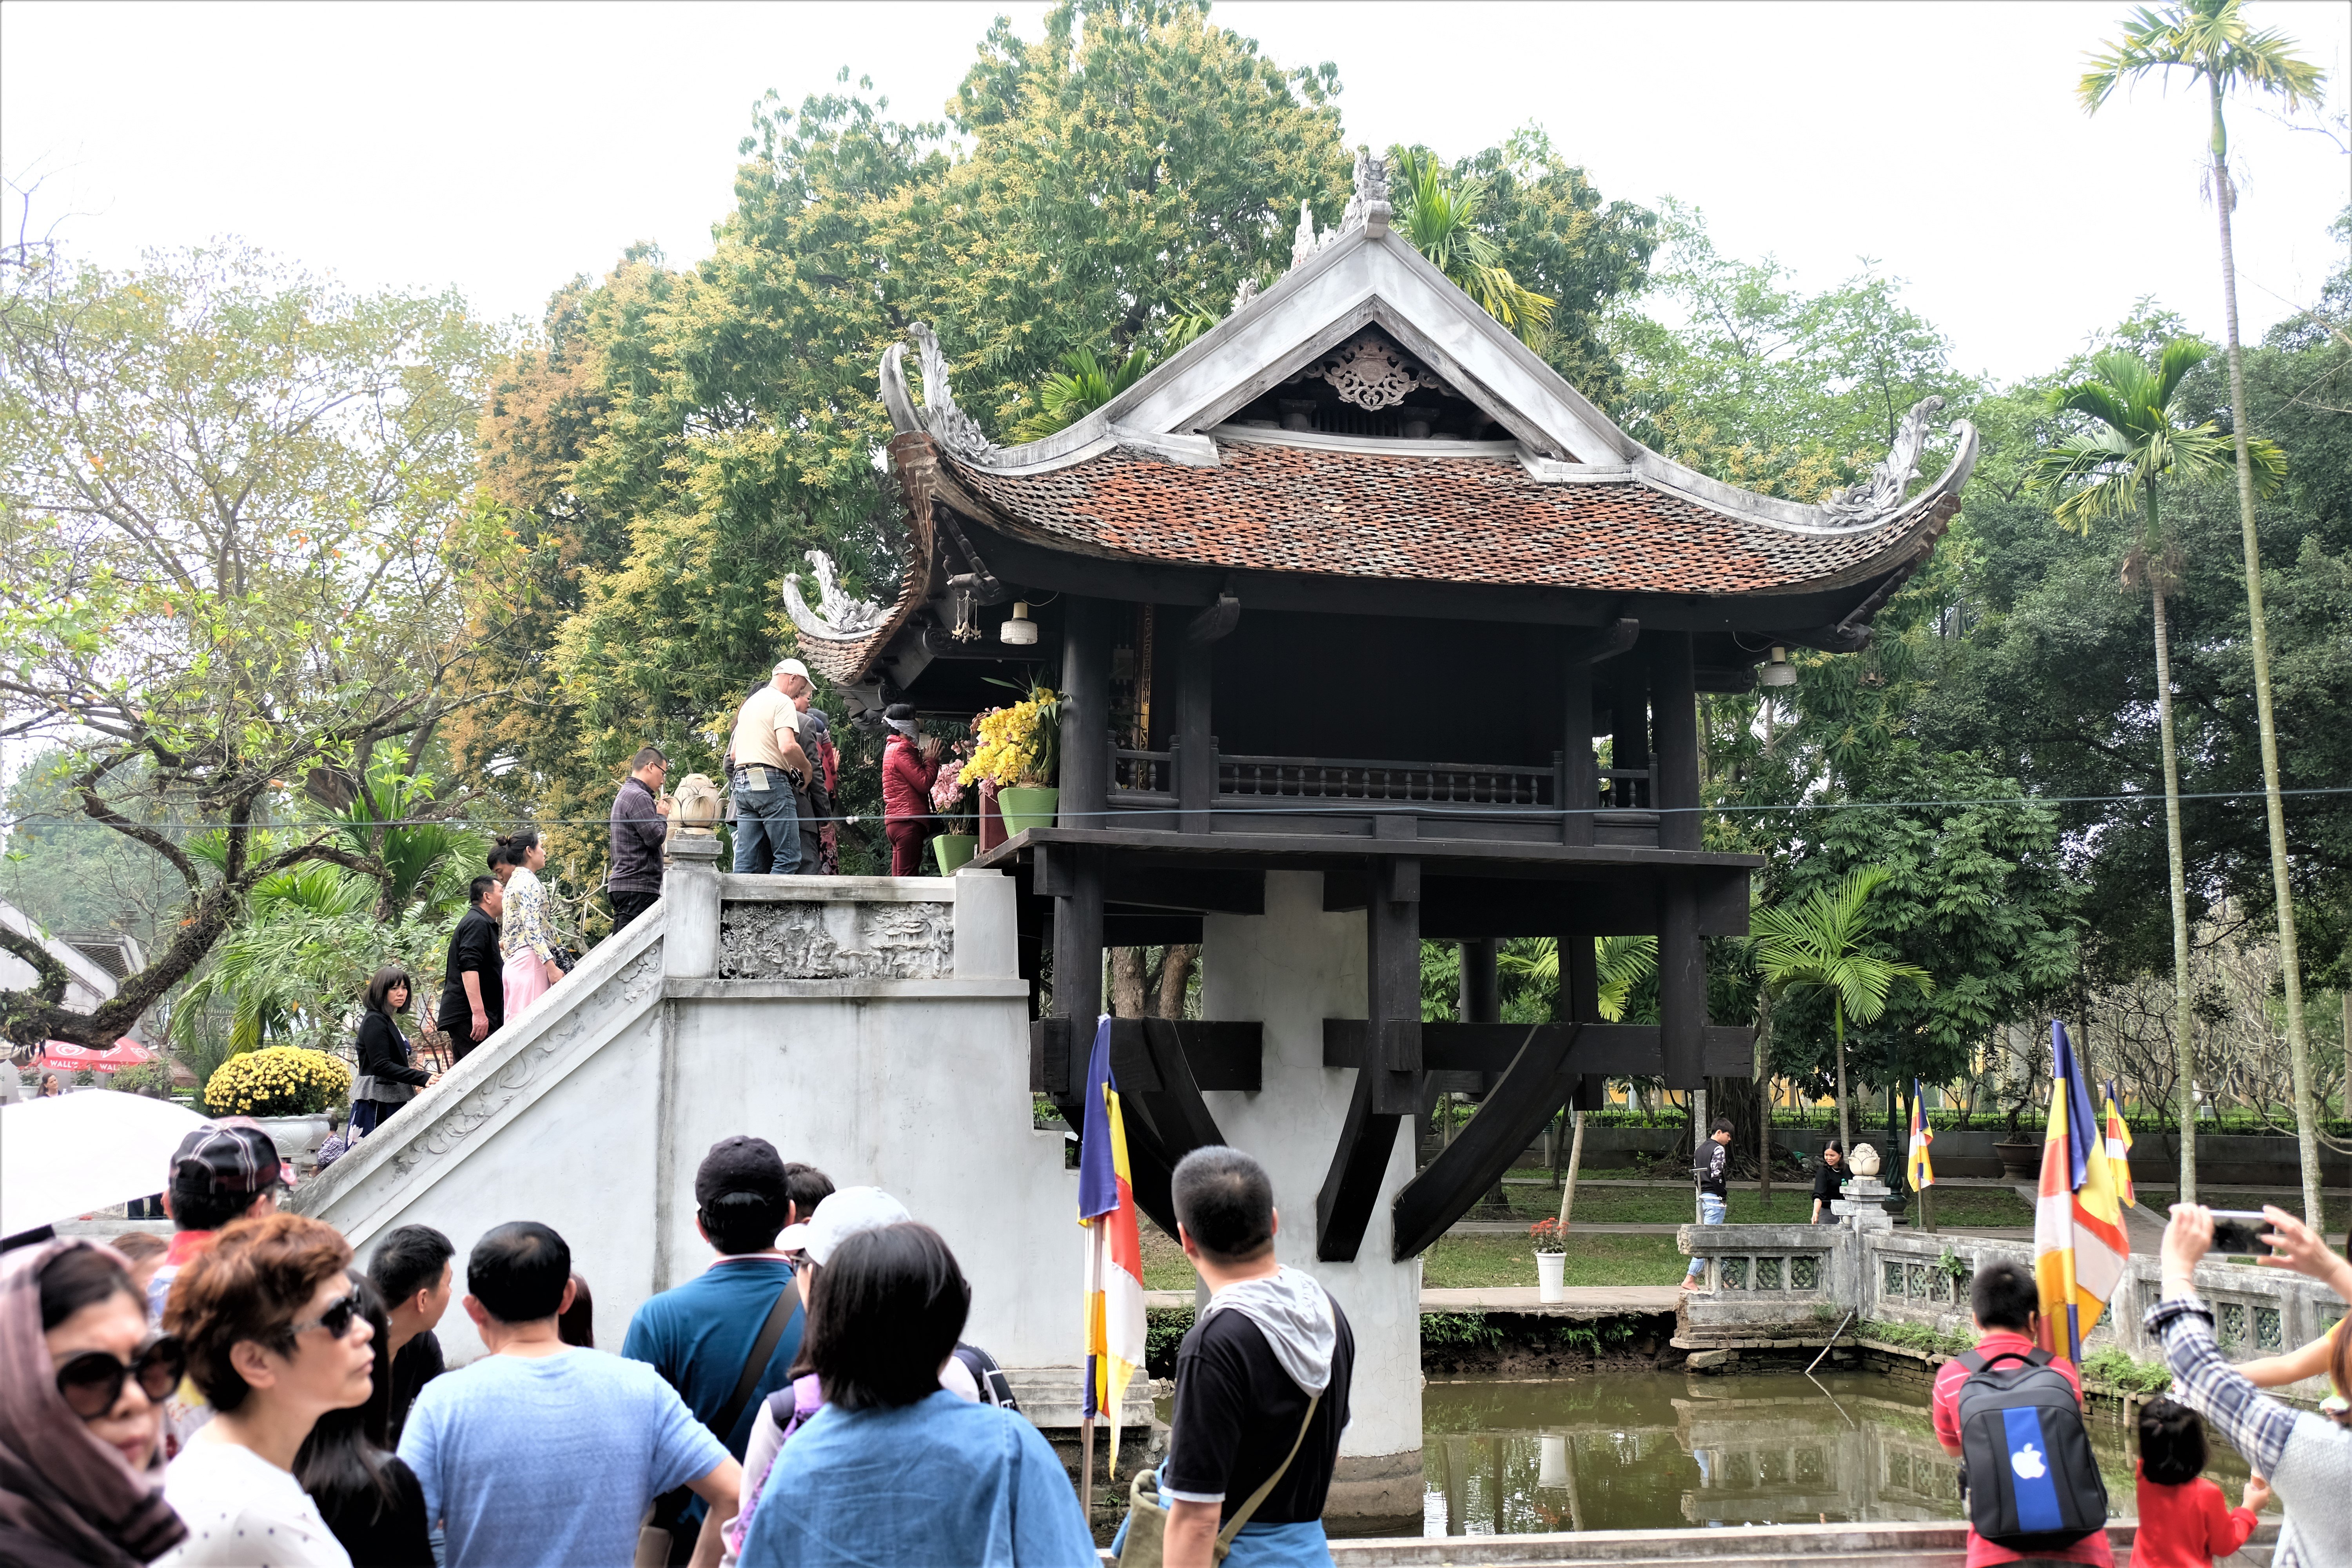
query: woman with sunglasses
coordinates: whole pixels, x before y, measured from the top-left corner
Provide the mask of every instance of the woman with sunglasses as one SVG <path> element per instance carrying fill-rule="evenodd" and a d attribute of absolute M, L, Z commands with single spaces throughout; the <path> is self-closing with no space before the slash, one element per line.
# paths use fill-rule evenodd
<path fill-rule="evenodd" d="M 142 1300 L 118 1254 L 85 1240 L 65 1239 L 13 1252 L 0 1262 L 0 1563 L 29 1568 L 92 1564 L 119 1568 L 150 1562 L 183 1539 L 186 1531 L 160 1490 L 162 1399 L 177 1381 L 184 1363 L 177 1342 L 151 1334 Z"/>
<path fill-rule="evenodd" d="M 189 1375 L 215 1413 L 169 1467 L 164 1494 L 189 1529 L 188 1541 L 161 1560 L 160 1568 L 349 1568 L 351 1559 L 292 1472 L 299 1451 L 321 1415 L 365 1403 L 373 1387 L 373 1334 L 346 1274 L 352 1249 L 333 1227 L 306 1216 L 275 1213 L 236 1221 L 218 1232 L 211 1247 L 185 1264 L 170 1289 L 163 1321 L 186 1348 Z"/>
<path fill-rule="evenodd" d="M 366 1271 L 352 1267 L 344 1276 L 371 1332 L 373 1393 L 363 1404 L 321 1414 L 297 1454 L 292 1470 L 357 1568 L 434 1568 L 423 1489 L 414 1472 L 390 1450 L 391 1330 L 382 1298 Z"/>

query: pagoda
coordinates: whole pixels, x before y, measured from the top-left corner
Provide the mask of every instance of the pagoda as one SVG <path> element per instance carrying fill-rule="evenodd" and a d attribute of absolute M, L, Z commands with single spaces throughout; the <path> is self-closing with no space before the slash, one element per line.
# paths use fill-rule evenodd
<path fill-rule="evenodd" d="M 1024 970 L 1051 1002 L 1032 1026 L 1032 1080 L 1076 1126 L 1107 946 L 1202 941 L 1205 1021 L 1115 1020 L 1112 1042 L 1139 1205 L 1171 1232 L 1168 1173 L 1191 1147 L 1230 1142 L 1266 1159 L 1286 1205 L 1283 1257 L 1325 1277 L 1367 1339 L 1366 1295 L 1386 1292 L 1397 1329 L 1388 1373 L 1412 1402 L 1356 1453 L 1418 1458 L 1417 1256 L 1489 1191 L 1565 1102 L 1594 1104 L 1606 1076 L 1656 1075 L 1677 1089 L 1750 1073 L 1753 1031 L 1709 1023 L 1702 937 L 1746 933 L 1754 858 L 1704 847 L 1697 697 L 1792 680 L 1788 648 L 1849 654 L 1954 517 L 1978 441 L 1963 420 L 1939 479 L 1916 485 L 1941 399 L 1911 409 L 1886 459 L 1861 483 L 1812 505 L 1732 488 L 1636 442 L 1467 296 L 1393 227 L 1381 162 L 1359 157 L 1355 194 L 1337 228 L 1320 234 L 1303 206 L 1289 270 L 1106 405 L 1041 441 L 1000 447 L 955 401 L 940 343 L 917 324 L 919 401 L 896 344 L 879 366 L 904 567 L 891 604 L 852 601 L 815 552 L 818 604 L 786 587 L 803 656 L 863 712 L 904 700 L 931 717 L 970 717 L 1034 671 L 1064 693 L 1058 814 L 976 859 L 1017 879 Z M 1603 1023 L 1590 938 L 1643 933 L 1658 939 L 1659 1023 Z M 1552 1023 L 1502 1025 L 1495 973 L 1500 940 L 1558 937 L 1563 975 Z M 1424 1167 L 1400 1131 L 1454 1085 L 1482 1092 L 1480 1113 Z M 1463 943 L 1464 1020 L 1423 1022 L 1421 942 Z"/>

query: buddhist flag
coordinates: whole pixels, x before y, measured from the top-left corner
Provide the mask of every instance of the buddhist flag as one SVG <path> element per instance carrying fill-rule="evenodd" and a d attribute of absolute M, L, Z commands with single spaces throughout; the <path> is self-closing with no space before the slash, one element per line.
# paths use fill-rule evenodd
<path fill-rule="evenodd" d="M 1929 1153 L 1933 1135 L 1927 1125 L 1923 1092 L 1918 1080 L 1915 1076 L 1913 1105 L 1910 1126 L 1907 1161 L 1909 1184 L 1916 1190 L 1932 1186 L 1936 1182 Z"/>
<path fill-rule="evenodd" d="M 2036 1208 L 2036 1276 L 2042 1312 L 2042 1347 L 2081 1363 L 2083 1341 L 2090 1334 L 2126 1268 L 2130 1251 L 2107 1153 L 2094 1114 L 2087 1082 L 2062 1022 L 2053 1021 L 2053 1085 Z"/>
<path fill-rule="evenodd" d="M 1086 1229 L 1087 1373 L 1084 1416 L 1102 1415 L 1110 1419 L 1110 1475 L 1116 1475 L 1120 1424 L 1118 1416 L 1126 1388 L 1146 1362 L 1146 1322 L 1138 1217 L 1119 1097 L 1109 1065 L 1110 1018 L 1100 1020 L 1090 1055 L 1079 1170 L 1079 1222 Z"/>
<path fill-rule="evenodd" d="M 2118 1110 L 2114 1081 L 2110 1079 L 2105 1085 L 2105 1114 L 2106 1151 L 2110 1172 L 2120 1203 L 2126 1206 L 2137 1206 L 2136 1194 L 2128 1166 L 2128 1152 L 2133 1142 L 2126 1123 Z"/>

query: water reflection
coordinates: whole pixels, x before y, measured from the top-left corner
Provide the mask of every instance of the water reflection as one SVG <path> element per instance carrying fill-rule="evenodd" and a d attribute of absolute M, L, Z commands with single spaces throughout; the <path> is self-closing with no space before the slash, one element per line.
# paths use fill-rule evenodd
<path fill-rule="evenodd" d="M 1943 1454 L 1931 1428 L 1927 1388 L 1865 1373 L 1808 1377 L 1796 1372 L 1740 1376 L 1616 1372 L 1537 1382 L 1432 1381 L 1423 1391 L 1425 1536 L 1826 1521 L 1936 1520 L 1963 1515 L 1955 1460 Z M 2134 1510 L 2129 1437 L 2113 1418 L 2092 1417 L 2088 1426 L 2116 1515 Z M 2210 1475 L 2235 1494 L 2246 1468 L 2217 1440 Z"/>

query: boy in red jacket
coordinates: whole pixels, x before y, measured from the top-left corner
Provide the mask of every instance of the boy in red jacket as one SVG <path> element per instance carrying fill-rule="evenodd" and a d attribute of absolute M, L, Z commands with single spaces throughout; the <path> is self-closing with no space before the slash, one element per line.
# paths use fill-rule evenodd
<path fill-rule="evenodd" d="M 2199 1415 L 2169 1398 L 2158 1398 L 2142 1408 L 2137 1421 L 2140 1456 L 2136 1494 L 2139 1526 L 2132 1554 L 2133 1568 L 2206 1568 L 2242 1548 L 2255 1528 L 2256 1513 L 2272 1494 L 2260 1475 L 2248 1479 L 2241 1508 L 2230 1509 L 2221 1487 L 2201 1476 L 2208 1458 L 2207 1438 Z"/>

